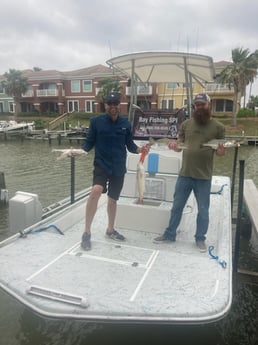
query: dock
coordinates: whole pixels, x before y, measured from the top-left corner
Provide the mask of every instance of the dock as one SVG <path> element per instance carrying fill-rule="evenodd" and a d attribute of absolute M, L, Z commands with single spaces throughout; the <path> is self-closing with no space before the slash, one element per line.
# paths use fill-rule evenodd
<path fill-rule="evenodd" d="M 257 146 L 258 144 L 258 137 L 257 135 L 253 136 L 248 136 L 243 134 L 242 136 L 238 136 L 234 135 L 226 136 L 226 139 L 230 141 L 231 140 L 235 140 L 239 142 L 241 142 L 242 145 L 248 145 Z"/>
<path fill-rule="evenodd" d="M 5 132 L 0 133 L 0 141 L 17 140 L 23 141 L 24 140 L 47 140 L 51 145 L 53 141 L 57 141 L 58 144 L 60 144 L 64 141 L 65 142 L 81 144 L 85 139 L 86 134 L 85 136 L 82 132 L 78 134 L 73 131 L 54 131 L 38 130 L 34 130 L 29 133 L 25 133 L 21 131 L 19 133 L 19 131 L 11 133 Z"/>
<path fill-rule="evenodd" d="M 59 145 L 63 141 L 73 143 L 71 142 L 76 142 L 79 144 L 84 140 L 87 134 L 87 129 L 83 130 L 80 129 L 76 131 L 72 129 L 66 130 L 58 130 L 36 129 L 38 130 L 33 130 L 26 134 L 24 131 L 17 131 L 12 133 L 6 132 L 0 132 L 0 141 L 3 140 L 5 141 L 13 139 L 17 140 L 17 139 L 22 141 L 27 139 L 34 140 L 48 140 L 50 145 L 53 141 L 57 141 Z M 226 140 L 230 141 L 235 140 L 243 145 L 258 146 L 258 136 L 249 136 L 243 135 L 241 136 L 232 135 L 226 136 Z"/>

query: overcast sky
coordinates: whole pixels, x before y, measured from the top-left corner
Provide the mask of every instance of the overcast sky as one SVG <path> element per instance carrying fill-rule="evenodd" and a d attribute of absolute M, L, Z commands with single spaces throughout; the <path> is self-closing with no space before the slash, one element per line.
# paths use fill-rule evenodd
<path fill-rule="evenodd" d="M 257 0 L 150 0 L 1 0 L 0 74 L 4 73 L 11 68 L 20 70 L 35 67 L 39 67 L 45 70 L 54 69 L 61 71 L 68 71 L 92 66 L 96 64 L 106 64 L 107 59 L 128 53 L 144 51 L 167 51 L 195 53 L 211 56 L 215 62 L 222 60 L 231 61 L 231 50 L 238 47 L 247 48 L 252 52 L 258 48 L 258 26 L 257 22 L 258 8 Z M 258 87 L 254 86 L 252 90 L 258 94 Z"/>

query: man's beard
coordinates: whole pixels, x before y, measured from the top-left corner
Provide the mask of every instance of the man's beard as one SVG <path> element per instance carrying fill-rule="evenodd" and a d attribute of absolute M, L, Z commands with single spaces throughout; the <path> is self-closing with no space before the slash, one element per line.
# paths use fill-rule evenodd
<path fill-rule="evenodd" d="M 206 109 L 200 108 L 202 109 L 196 109 L 193 114 L 193 117 L 198 124 L 203 125 L 207 124 L 209 121 L 211 117 L 211 113 L 210 109 Z"/>

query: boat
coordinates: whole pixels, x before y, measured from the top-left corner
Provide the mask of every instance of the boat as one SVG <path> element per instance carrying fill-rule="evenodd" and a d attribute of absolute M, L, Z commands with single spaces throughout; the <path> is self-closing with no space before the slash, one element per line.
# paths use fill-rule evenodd
<path fill-rule="evenodd" d="M 11 121 L 0 121 L 0 133 L 17 133 L 24 132 L 26 133 L 32 131 L 34 127 L 34 122 L 19 122 L 19 123 L 13 120 L 9 120 Z"/>
<path fill-rule="evenodd" d="M 15 234 L 0 243 L 0 258 L 1 266 L 0 287 L 35 313 L 47 318 L 81 320 L 88 322 L 113 322 L 159 324 L 200 324 L 214 322 L 226 316 L 230 309 L 232 301 L 232 251 L 230 178 L 225 176 L 213 176 L 210 209 L 210 220 L 207 238 L 208 251 L 202 254 L 195 245 L 194 238 L 197 209 L 195 198 L 191 195 L 184 210 L 176 242 L 157 244 L 152 239 L 162 233 L 167 225 L 173 200 L 173 192 L 181 163 L 182 154 L 160 147 L 152 147 L 144 162 L 145 174 L 145 187 L 143 204 L 137 204 L 138 196 L 136 178 L 139 155 L 128 153 L 124 186 L 117 207 L 116 229 L 126 237 L 126 242 L 117 242 L 105 237 L 107 218 L 106 212 L 107 202 L 106 194 L 101 196 L 92 228 L 92 251 L 83 251 L 80 244 L 84 227 L 85 205 L 90 192 L 90 187 L 79 199 L 61 206 L 44 216 L 37 195 L 30 195 L 20 192 L 10 200 L 10 224 Z"/>

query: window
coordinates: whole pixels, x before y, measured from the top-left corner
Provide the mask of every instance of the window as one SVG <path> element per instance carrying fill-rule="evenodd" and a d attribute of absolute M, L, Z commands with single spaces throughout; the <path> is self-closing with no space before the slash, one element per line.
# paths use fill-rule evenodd
<path fill-rule="evenodd" d="M 173 110 L 173 106 L 174 102 L 173 100 L 169 100 L 168 103 L 168 108 L 169 110 Z"/>
<path fill-rule="evenodd" d="M 166 88 L 169 89 L 174 89 L 178 87 L 178 83 L 170 82 L 168 84 L 167 82 Z"/>
<path fill-rule="evenodd" d="M 86 92 L 92 92 L 92 81 L 90 80 L 83 80 L 83 91 Z"/>
<path fill-rule="evenodd" d="M 224 110 L 224 100 L 222 99 L 218 99 L 216 100 L 216 104 L 215 108 L 216 112 L 223 112 Z"/>
<path fill-rule="evenodd" d="M 166 110 L 166 109 L 173 110 L 174 106 L 174 101 L 170 99 L 171 100 L 162 100 L 161 107 L 161 109 Z"/>
<path fill-rule="evenodd" d="M 0 113 L 3 113 L 3 103 L 0 103 Z"/>
<path fill-rule="evenodd" d="M 80 92 L 80 80 L 72 80 L 71 83 L 71 92 Z"/>
<path fill-rule="evenodd" d="M 9 104 L 9 112 L 14 113 L 14 103 L 12 102 L 7 103 Z"/>
<path fill-rule="evenodd" d="M 233 110 L 233 101 L 230 100 L 226 100 L 225 110 L 228 112 L 232 112 Z"/>
<path fill-rule="evenodd" d="M 162 100 L 161 107 L 162 110 L 166 109 L 166 100 Z"/>
<path fill-rule="evenodd" d="M 76 99 L 75 101 L 68 101 L 68 112 L 79 111 L 79 103 Z"/>
<path fill-rule="evenodd" d="M 215 111 L 218 112 L 232 112 L 233 110 L 233 101 L 231 100 L 218 99 L 217 101 L 216 99 L 215 107 Z"/>
<path fill-rule="evenodd" d="M 91 113 L 95 111 L 94 102 L 95 101 L 85 101 L 85 112 L 90 113 Z"/>
<path fill-rule="evenodd" d="M 4 94 L 4 89 L 2 83 L 0 83 L 0 94 Z"/>

